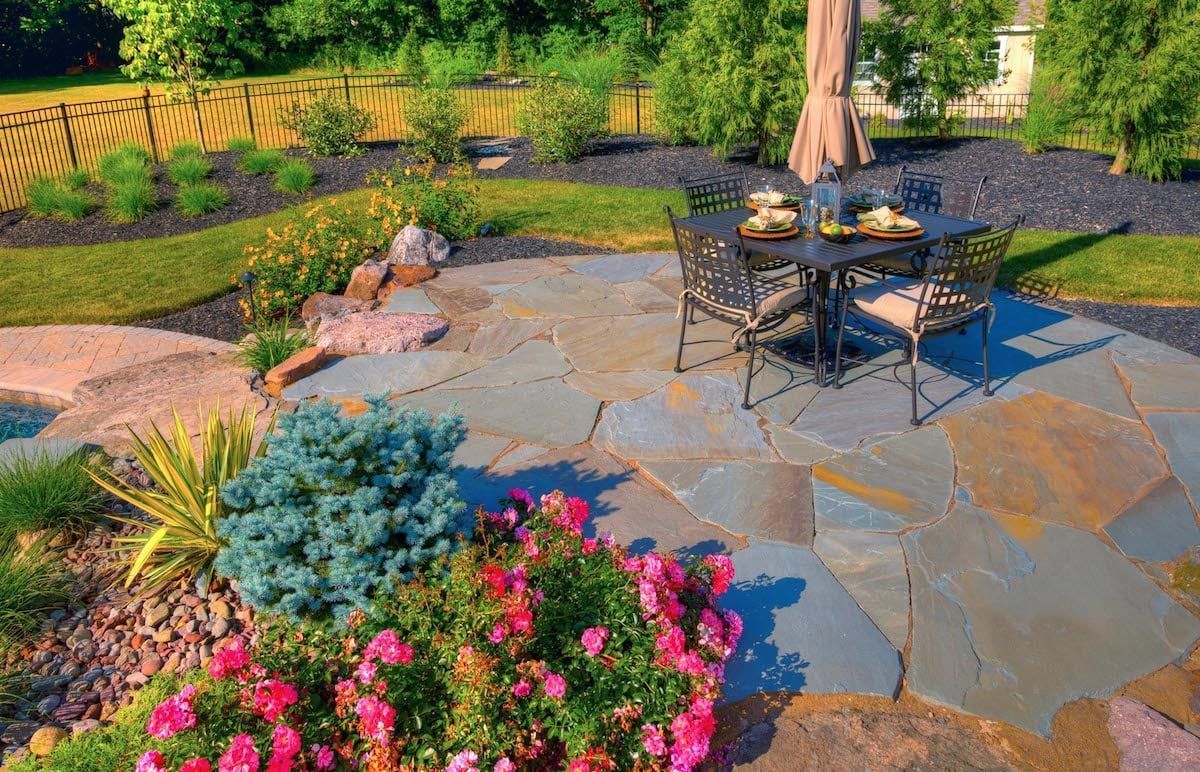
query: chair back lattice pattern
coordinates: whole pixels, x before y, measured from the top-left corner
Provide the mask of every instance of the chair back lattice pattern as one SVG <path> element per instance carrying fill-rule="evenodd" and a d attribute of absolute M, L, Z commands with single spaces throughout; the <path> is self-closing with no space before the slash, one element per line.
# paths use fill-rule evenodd
<path fill-rule="evenodd" d="M 720 175 L 690 179 L 679 178 L 687 200 L 688 216 L 696 216 L 734 209 L 746 206 L 749 194 L 748 182 L 744 171 Z"/>
<path fill-rule="evenodd" d="M 751 270 L 737 233 L 725 238 L 719 238 L 689 227 L 670 216 L 681 264 L 683 284 L 691 299 L 712 315 L 731 323 L 744 324 L 743 316 L 730 311 L 740 311 L 754 316 L 757 311 L 755 292 Z"/>
<path fill-rule="evenodd" d="M 971 219 L 975 217 L 987 177 L 982 177 L 977 180 L 961 180 L 944 175 L 915 171 L 901 166 L 893 192 L 901 196 L 907 211 L 943 214 Z"/>
<path fill-rule="evenodd" d="M 1001 263 L 1022 220 L 1019 218 L 1007 226 L 982 234 L 952 239 L 945 236 L 929 265 L 921 287 L 920 298 L 913 325 L 914 330 L 951 326 L 966 321 L 981 310 L 990 306 L 990 296 L 995 284 Z"/>

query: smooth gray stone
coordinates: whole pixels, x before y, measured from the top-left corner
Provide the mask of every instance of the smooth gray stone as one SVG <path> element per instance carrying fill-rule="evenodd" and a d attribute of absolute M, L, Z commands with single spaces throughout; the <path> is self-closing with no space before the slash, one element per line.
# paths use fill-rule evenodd
<path fill-rule="evenodd" d="M 897 650 L 904 650 L 909 632 L 909 585 L 903 550 L 896 535 L 860 531 L 832 530 L 816 533 L 814 551 Z"/>
<path fill-rule="evenodd" d="M 1200 413 L 1153 412 L 1147 414 L 1145 420 L 1155 438 L 1166 454 L 1168 463 L 1176 475 L 1188 489 L 1193 501 L 1200 501 Z"/>
<path fill-rule="evenodd" d="M 646 281 L 634 281 L 614 285 L 623 292 L 629 302 L 641 311 L 649 312 L 674 311 L 678 305 L 678 297 L 668 295 L 660 288 Z"/>
<path fill-rule="evenodd" d="M 897 531 L 931 522 L 946 513 L 954 488 L 954 456 L 945 433 L 938 426 L 927 426 L 879 442 L 867 447 L 820 463 L 813 467 L 814 504 L 818 531 L 830 528 L 847 528 L 874 531 Z"/>
<path fill-rule="evenodd" d="M 1190 547 L 1200 544 L 1200 530 L 1183 487 L 1176 477 L 1169 477 L 1128 508 L 1106 527 L 1105 531 L 1126 555 L 1150 562 L 1174 560 L 1187 552 Z"/>
<path fill-rule="evenodd" d="M 669 490 L 699 519 L 713 523 L 733 533 L 754 538 L 807 546 L 812 545 L 813 529 L 812 498 L 809 468 L 790 464 L 752 461 L 706 461 L 646 461 L 641 464 L 641 469 Z"/>
<path fill-rule="evenodd" d="M 809 548 L 768 542 L 752 542 L 748 548 L 732 554 L 736 577 L 730 591 L 721 600 L 721 606 L 741 614 L 745 629 L 738 649 L 727 666 L 724 699 L 732 703 L 756 693 L 782 691 L 810 694 L 855 693 L 895 697 L 902 675 L 900 654 Z"/>
<path fill-rule="evenodd" d="M 650 254 L 621 254 L 605 255 L 571 265 L 572 271 L 597 277 L 613 284 L 643 280 L 663 268 L 675 255 L 668 253 L 654 253 Z"/>
<path fill-rule="evenodd" d="M 431 387 L 481 366 L 486 361 L 479 357 L 459 352 L 426 350 L 406 353 L 362 355 L 343 358 L 317 372 L 298 381 L 285 389 L 282 394 L 286 399 L 301 400 L 313 397 L 343 398 L 376 393 L 402 394 Z"/>
<path fill-rule="evenodd" d="M 771 425 L 766 428 L 771 442 L 785 461 L 795 464 L 812 465 L 833 457 L 839 453 L 835 450 L 820 443 L 802 436 L 785 428 Z"/>
<path fill-rule="evenodd" d="M 811 403 L 822 390 L 813 381 L 812 372 L 777 357 L 769 356 L 756 363 L 756 370 L 751 386 L 751 403 L 755 411 L 773 423 L 785 426 L 792 424 Z M 737 370 L 739 381 L 744 383 L 747 368 Z"/>
<path fill-rule="evenodd" d="M 671 371 L 642 370 L 637 372 L 595 373 L 573 371 L 563 379 L 569 385 L 602 401 L 627 401 L 639 398 L 662 387 L 675 378 L 676 374 Z"/>
<path fill-rule="evenodd" d="M 42 457 L 53 459 L 59 459 L 84 449 L 95 451 L 99 450 L 98 446 L 78 440 L 53 438 L 43 439 L 35 438 L 12 438 L 0 442 L 0 467 L 10 463 L 18 458 L 35 459 Z"/>
<path fill-rule="evenodd" d="M 542 340 L 532 340 L 526 342 L 509 354 L 444 384 L 443 388 L 454 389 L 502 386 L 539 380 L 552 377 L 558 377 L 570 372 L 571 366 L 551 342 Z"/>
<path fill-rule="evenodd" d="M 507 284 L 518 284 L 549 275 L 558 275 L 566 272 L 565 268 L 545 258 L 526 258 L 440 269 L 438 276 L 430 282 L 431 286 L 445 287 L 484 286 Z"/>
<path fill-rule="evenodd" d="M 463 474 L 474 476 L 486 470 L 492 463 L 513 441 L 507 438 L 488 435 L 473 431 L 468 431 L 466 438 L 456 449 L 452 459 L 452 463 L 463 470 Z"/>
<path fill-rule="evenodd" d="M 442 313 L 441 309 L 429 299 L 424 291 L 419 289 L 398 289 L 389 295 L 380 310 L 387 313 L 411 313 L 437 315 Z"/>
<path fill-rule="evenodd" d="M 674 368 L 679 339 L 680 321 L 673 312 L 592 318 L 567 319 L 554 327 L 554 342 L 578 370 L 592 372 L 639 372 L 645 370 L 668 371 Z M 689 370 L 718 366 L 732 369 L 745 362 L 745 354 L 736 354 L 730 338 L 734 328 L 718 321 L 709 320 L 688 326 L 682 366 Z"/>
<path fill-rule="evenodd" d="M 509 318 L 570 318 L 635 314 L 639 311 L 627 301 L 624 294 L 610 283 L 592 276 L 577 274 L 548 276 L 530 281 L 496 296 L 496 300 Z"/>
<path fill-rule="evenodd" d="M 1200 622 L 1130 563 L 1090 534 L 1070 527 L 1043 523 L 1026 517 L 993 513 L 957 502 L 951 513 L 937 524 L 902 535 L 912 583 L 913 632 L 907 683 L 913 693 L 955 708 L 1048 735 L 1054 715 L 1061 706 L 1080 697 L 1102 697 L 1184 655 L 1200 635 Z"/>
<path fill-rule="evenodd" d="M 1133 401 L 1143 409 L 1171 409 L 1200 410 L 1200 365 L 1171 363 L 1147 364 L 1120 357 L 1117 364 L 1130 383 Z"/>
<path fill-rule="evenodd" d="M 498 459 L 494 467 L 497 470 L 513 466 L 518 466 L 551 450 L 543 446 L 527 444 L 521 444 Z"/>
<path fill-rule="evenodd" d="M 634 401 L 613 404 L 605 410 L 595 434 L 595 445 L 626 459 L 737 458 L 763 460 L 777 460 L 774 452 L 766 442 L 754 412 L 740 409 L 740 392 L 736 381 L 731 374 L 720 373 L 708 375 L 683 375 L 664 388 Z"/>
<path fill-rule="evenodd" d="M 553 322 L 549 320 L 536 319 L 538 320 L 507 320 L 479 327 L 468 349 L 470 353 L 489 358 L 496 358 L 509 353 L 518 345 L 536 336 L 549 329 Z"/>
<path fill-rule="evenodd" d="M 557 379 L 525 384 L 479 389 L 425 391 L 400 398 L 402 403 L 423 408 L 436 414 L 456 405 L 466 419 L 467 426 L 485 433 L 500 435 L 532 443 L 558 447 L 577 444 L 586 440 L 591 433 L 600 402 L 567 386 Z"/>
<path fill-rule="evenodd" d="M 1112 362 L 1110 353 L 1103 350 L 1091 350 L 1041 365 L 1013 376 L 1012 383 L 1029 388 L 1043 391 L 1123 417 L 1138 420 L 1137 413 Z M 999 391 L 1005 396 L 1010 396 L 1003 386 Z"/>

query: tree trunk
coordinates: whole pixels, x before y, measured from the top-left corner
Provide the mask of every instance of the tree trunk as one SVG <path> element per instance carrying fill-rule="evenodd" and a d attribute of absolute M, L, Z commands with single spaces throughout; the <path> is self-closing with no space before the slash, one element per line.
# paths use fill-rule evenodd
<path fill-rule="evenodd" d="M 192 100 L 193 112 L 197 135 L 198 143 L 200 146 L 202 154 L 207 154 L 207 149 L 203 129 L 200 110 L 197 98 L 193 95 Z"/>
<path fill-rule="evenodd" d="M 948 141 L 950 138 L 950 122 L 947 113 L 948 107 L 946 103 L 940 101 L 937 103 L 938 117 L 938 137 L 939 141 Z"/>
<path fill-rule="evenodd" d="M 1130 148 L 1132 143 L 1132 131 L 1127 128 L 1126 132 L 1121 141 L 1116 155 L 1112 164 L 1109 169 L 1109 173 L 1115 175 L 1123 175 L 1128 172 L 1131 162 Z"/>

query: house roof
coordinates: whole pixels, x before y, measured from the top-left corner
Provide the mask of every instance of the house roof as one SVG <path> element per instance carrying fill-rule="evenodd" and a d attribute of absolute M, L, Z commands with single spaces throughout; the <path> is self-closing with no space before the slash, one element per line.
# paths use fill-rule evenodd
<path fill-rule="evenodd" d="M 1016 13 L 1012 24 L 1017 25 L 1029 25 L 1033 17 L 1033 0 L 1018 0 Z M 880 7 L 882 0 L 861 0 L 861 11 L 863 20 L 877 20 L 880 15 Z"/>

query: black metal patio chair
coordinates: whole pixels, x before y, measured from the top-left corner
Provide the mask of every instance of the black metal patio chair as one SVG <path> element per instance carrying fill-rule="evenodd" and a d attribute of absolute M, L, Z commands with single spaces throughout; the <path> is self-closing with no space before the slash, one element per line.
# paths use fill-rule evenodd
<path fill-rule="evenodd" d="M 679 180 L 686 199 L 689 217 L 747 207 L 750 193 L 746 171 L 742 171 L 690 179 L 681 176 Z M 751 255 L 750 260 L 751 269 L 760 272 L 772 272 L 794 268 L 795 264 L 789 261 Z"/>
<path fill-rule="evenodd" d="M 882 329 L 885 335 L 903 340 L 909 365 L 913 424 L 918 426 L 916 370 L 921 339 L 964 330 L 974 323 L 981 323 L 982 342 L 983 394 L 991 396 L 988 350 L 988 331 L 995 311 L 990 298 L 1003 259 L 1023 218 L 1019 217 L 1013 223 L 982 234 L 957 238 L 943 237 L 930 261 L 923 278 L 919 280 L 892 279 L 852 290 L 841 308 L 835 357 L 834 388 L 841 388 L 841 353 L 848 311 L 857 319 Z"/>
<path fill-rule="evenodd" d="M 777 329 L 793 314 L 805 308 L 808 303 L 808 285 L 812 277 L 805 271 L 800 271 L 801 285 L 751 270 L 747 257 L 749 253 L 740 235 L 735 231 L 726 236 L 717 237 L 690 227 L 677 219 L 667 206 L 681 264 L 684 290 L 680 298 L 679 314 L 682 318 L 675 372 L 683 372 L 682 355 L 690 313 L 695 310 L 735 327 L 731 342 L 738 350 L 747 349 L 749 358 L 742 408 L 750 409 L 750 391 L 760 334 Z"/>

